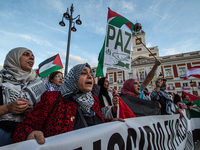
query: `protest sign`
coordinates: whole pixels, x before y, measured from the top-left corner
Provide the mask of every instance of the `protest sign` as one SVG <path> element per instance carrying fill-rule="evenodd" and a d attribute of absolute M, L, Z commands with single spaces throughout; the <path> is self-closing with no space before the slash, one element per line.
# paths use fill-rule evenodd
<path fill-rule="evenodd" d="M 199 128 L 199 126 L 192 126 L 193 121 L 189 120 L 185 117 L 179 120 L 179 114 L 176 115 L 164 115 L 139 117 L 135 118 L 125 119 L 126 122 L 121 122 L 117 121 L 115 122 L 105 123 L 81 129 L 58 135 L 46 138 L 46 143 L 42 145 L 37 144 L 36 140 L 29 140 L 27 141 L 9 145 L 1 148 L 3 150 L 10 149 L 20 150 L 22 149 L 35 150 L 44 149 L 53 150 L 57 149 L 62 150 L 130 150 L 134 149 L 138 150 L 155 149 L 163 149 L 168 150 L 174 149 L 178 150 L 189 149 L 194 149 L 192 133 L 192 128 Z"/>
<path fill-rule="evenodd" d="M 105 44 L 104 59 L 104 66 L 115 68 L 127 71 L 130 71 L 131 69 L 131 40 L 132 34 L 126 31 L 108 24 L 107 27 L 107 32 Z"/>

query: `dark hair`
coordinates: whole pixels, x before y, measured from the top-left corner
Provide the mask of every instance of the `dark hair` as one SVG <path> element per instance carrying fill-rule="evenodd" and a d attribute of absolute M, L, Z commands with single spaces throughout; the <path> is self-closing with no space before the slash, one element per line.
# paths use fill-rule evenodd
<path fill-rule="evenodd" d="M 112 105 L 110 97 L 108 94 L 108 92 L 106 88 L 105 89 L 104 84 L 106 77 L 101 77 L 98 82 L 99 87 L 100 85 L 100 89 L 99 98 L 101 103 L 101 107 L 105 107 L 105 105 L 102 95 L 105 96 L 110 106 L 111 105 Z"/>
<path fill-rule="evenodd" d="M 53 80 L 55 76 L 59 73 L 61 73 L 61 74 L 63 73 L 59 71 L 56 71 L 52 72 L 49 76 L 48 81 L 52 83 L 51 80 Z"/>
<path fill-rule="evenodd" d="M 186 98 L 186 95 L 183 95 L 181 96 L 183 100 L 184 99 Z"/>
<path fill-rule="evenodd" d="M 181 98 L 178 94 L 174 94 L 174 103 L 177 104 L 179 102 L 181 102 Z"/>

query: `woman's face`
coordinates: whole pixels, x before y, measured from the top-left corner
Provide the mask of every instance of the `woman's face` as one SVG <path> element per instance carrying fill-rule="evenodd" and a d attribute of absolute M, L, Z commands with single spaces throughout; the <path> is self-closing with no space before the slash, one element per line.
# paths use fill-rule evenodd
<path fill-rule="evenodd" d="M 21 68 L 25 71 L 30 72 L 34 64 L 34 57 L 33 53 L 29 50 L 26 50 L 21 56 L 19 60 Z"/>
<path fill-rule="evenodd" d="M 78 81 L 78 87 L 82 92 L 87 93 L 91 91 L 92 91 L 93 83 L 92 73 L 91 71 L 88 67 L 84 67 L 84 69 L 82 71 Z"/>
<path fill-rule="evenodd" d="M 136 79 L 134 82 L 134 89 L 136 94 L 139 95 L 140 95 L 141 91 L 140 90 L 140 85 L 138 81 Z"/>
<path fill-rule="evenodd" d="M 53 79 L 53 80 L 50 81 L 58 86 L 61 86 L 62 84 L 63 79 L 63 75 L 60 73 L 58 73 Z"/>
<path fill-rule="evenodd" d="M 104 88 L 108 89 L 109 87 L 109 82 L 107 78 L 104 80 Z"/>

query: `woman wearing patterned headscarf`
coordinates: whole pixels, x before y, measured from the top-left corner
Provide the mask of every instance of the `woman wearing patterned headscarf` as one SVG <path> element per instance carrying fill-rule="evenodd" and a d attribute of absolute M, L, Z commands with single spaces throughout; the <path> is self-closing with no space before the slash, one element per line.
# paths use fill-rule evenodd
<path fill-rule="evenodd" d="M 16 142 L 32 139 L 36 139 L 39 144 L 45 143 L 45 137 L 56 135 L 77 129 L 102 123 L 104 123 L 103 115 L 102 115 L 100 103 L 99 99 L 91 93 L 93 85 L 93 81 L 91 69 L 88 63 L 84 63 L 86 64 L 81 64 L 74 66 L 64 78 L 63 82 L 61 86 L 61 92 L 55 91 L 47 91 L 42 95 L 41 100 L 35 107 L 33 111 L 27 115 L 27 116 L 18 126 L 13 137 L 13 141 Z M 26 128 L 26 130 L 23 129 Z"/>
<path fill-rule="evenodd" d="M 34 56 L 32 52 L 27 48 L 19 47 L 20 48 L 15 48 L 10 51 L 7 55 L 4 62 L 3 68 L 0 72 L 0 110 L 0 146 L 6 145 L 12 143 L 12 139 L 11 136 L 14 131 L 17 124 L 22 121 L 24 117 L 28 112 L 32 110 L 33 106 L 40 100 L 40 97 L 45 90 L 45 87 L 42 81 L 36 75 L 35 71 L 31 70 L 34 64 Z"/>

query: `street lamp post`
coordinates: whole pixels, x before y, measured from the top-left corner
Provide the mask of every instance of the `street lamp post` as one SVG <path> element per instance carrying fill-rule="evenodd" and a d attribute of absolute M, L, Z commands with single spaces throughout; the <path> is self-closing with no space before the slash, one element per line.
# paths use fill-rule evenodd
<path fill-rule="evenodd" d="M 79 15 L 74 18 L 73 19 L 73 14 L 74 10 L 73 3 L 70 8 L 70 13 L 69 15 L 69 10 L 67 7 L 67 11 L 63 14 L 62 21 L 59 22 L 60 25 L 64 27 L 65 25 L 64 20 L 63 22 L 64 17 L 66 20 L 69 20 L 69 27 L 68 36 L 67 51 L 66 57 L 65 70 L 64 75 L 66 75 L 68 70 L 69 53 L 70 49 L 71 33 L 71 31 L 76 32 L 75 23 L 76 22 L 77 25 L 81 25 L 82 23 L 80 19 L 80 15 Z M 74 22 L 73 20 L 77 20 Z M 73 22 L 73 26 L 72 28 L 72 24 Z"/>
<path fill-rule="evenodd" d="M 190 84 L 192 87 L 192 91 L 193 95 L 194 95 L 193 82 L 191 79 Z"/>

